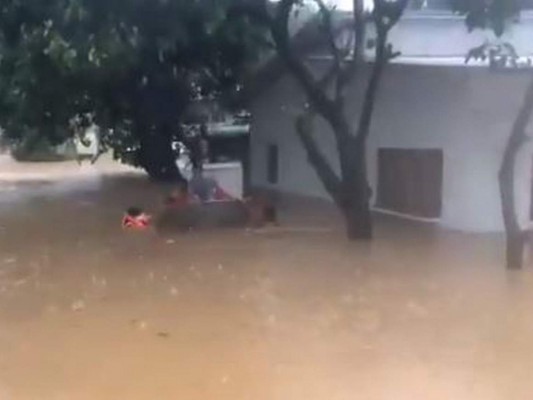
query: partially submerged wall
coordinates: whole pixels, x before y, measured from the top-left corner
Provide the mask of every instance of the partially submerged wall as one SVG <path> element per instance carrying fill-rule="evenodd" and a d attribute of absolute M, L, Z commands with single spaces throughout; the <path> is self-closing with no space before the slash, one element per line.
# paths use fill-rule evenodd
<path fill-rule="evenodd" d="M 368 166 L 371 185 L 375 188 L 377 177 L 377 150 L 382 147 L 419 148 L 441 148 L 444 154 L 443 208 L 440 222 L 443 226 L 468 231 L 500 231 L 502 227 L 497 175 L 505 143 L 523 96 L 525 87 L 531 77 L 529 73 L 495 73 L 483 68 L 391 65 L 386 72 L 379 95 L 368 148 Z M 305 100 L 296 83 L 289 77 L 285 77 L 256 99 L 252 107 L 252 179 L 255 185 L 309 196 L 328 197 L 310 165 L 294 131 L 293 121 Z M 532 155 L 530 146 L 526 146 L 520 155 L 517 171 L 517 197 L 521 221 L 528 224 L 532 177 Z M 279 182 L 273 186 L 267 182 L 267 151 L 270 144 L 279 145 Z M 324 153 L 336 165 L 335 144 L 326 124 L 318 122 L 316 136 Z M 356 124 L 362 89 L 361 82 L 357 82 L 349 89 L 350 101 L 347 111 Z"/>

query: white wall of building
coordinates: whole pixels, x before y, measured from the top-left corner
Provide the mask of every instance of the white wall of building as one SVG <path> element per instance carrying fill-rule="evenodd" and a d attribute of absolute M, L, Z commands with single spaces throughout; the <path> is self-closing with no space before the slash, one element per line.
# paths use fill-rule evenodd
<path fill-rule="evenodd" d="M 393 65 L 386 73 L 379 97 L 368 148 L 369 152 L 368 165 L 371 184 L 375 190 L 377 175 L 377 149 L 381 147 L 442 148 L 444 153 L 443 209 L 440 222 L 443 226 L 459 230 L 488 232 L 502 230 L 497 174 L 506 140 L 529 78 L 527 73 L 494 73 L 482 68 L 411 66 Z M 266 156 L 268 144 L 278 144 L 280 155 L 280 181 L 273 189 L 312 196 L 328 197 L 310 165 L 293 129 L 294 116 L 304 102 L 297 85 L 286 76 L 257 99 L 252 109 L 252 180 L 255 185 L 267 186 Z M 520 216 L 523 223 L 529 223 L 529 210 L 533 159 L 531 148 L 526 147 L 520 155 L 516 182 Z M 318 123 L 316 135 L 326 156 L 335 163 L 335 145 L 326 125 Z M 358 83 L 351 88 L 354 105 L 349 107 L 353 112 L 353 122 L 357 120 L 357 94 L 361 92 Z"/>
<path fill-rule="evenodd" d="M 390 40 L 396 50 L 400 51 L 404 56 L 411 57 L 463 57 L 474 47 L 481 45 L 485 41 L 495 41 L 495 36 L 491 30 L 476 30 L 471 33 L 467 33 L 463 17 L 446 11 L 431 12 L 407 11 L 391 32 Z M 512 43 L 520 56 L 527 56 L 533 54 L 533 43 L 531 39 L 533 32 L 533 14 L 529 11 L 523 11 L 519 23 L 511 23 L 501 38 L 502 41 Z"/>
<path fill-rule="evenodd" d="M 401 55 L 400 59 L 415 59 L 425 64 L 449 62 L 445 60 L 454 60 L 455 65 L 463 65 L 466 56 L 471 49 L 479 46 L 486 42 L 492 43 L 507 42 L 512 44 L 520 57 L 529 57 L 533 55 L 533 42 L 531 38 L 533 34 L 533 11 L 522 11 L 520 22 L 510 23 L 501 38 L 497 38 L 491 29 L 483 30 L 477 29 L 470 33 L 466 29 L 464 17 L 449 11 L 412 11 L 408 10 L 390 32 L 389 40 L 395 51 L 399 51 Z M 353 35 L 353 31 L 348 29 L 341 33 L 337 39 L 339 47 L 345 47 Z M 371 24 L 367 24 L 367 39 L 376 38 L 375 27 Z M 314 57 L 329 54 L 328 49 L 318 48 L 313 53 Z M 375 49 L 371 48 L 366 48 L 366 57 L 373 60 Z M 351 14 L 345 17 L 350 18 Z"/>

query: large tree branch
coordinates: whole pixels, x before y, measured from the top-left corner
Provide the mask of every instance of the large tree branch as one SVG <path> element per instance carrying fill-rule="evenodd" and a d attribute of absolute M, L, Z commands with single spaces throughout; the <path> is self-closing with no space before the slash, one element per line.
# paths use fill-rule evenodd
<path fill-rule="evenodd" d="M 370 132 L 370 126 L 372 119 L 379 86 L 385 67 L 390 60 L 400 53 L 394 53 L 391 45 L 387 44 L 388 35 L 393 26 L 398 22 L 406 7 L 409 0 L 399 0 L 396 2 L 390 2 L 386 0 L 374 0 L 374 6 L 373 19 L 376 29 L 377 36 L 376 41 L 375 59 L 372 68 L 370 79 L 366 89 L 359 121 L 357 135 L 356 139 L 361 143 L 365 142 Z"/>
<path fill-rule="evenodd" d="M 353 0 L 353 29 L 354 33 L 353 52 L 353 60 L 355 64 L 359 63 L 364 62 L 364 50 L 365 28 L 364 8 L 364 4 L 363 0 Z"/>
<path fill-rule="evenodd" d="M 350 82 L 357 73 L 358 69 L 358 66 L 364 63 L 364 44 L 366 29 L 366 24 L 363 4 L 363 0 L 353 0 L 353 20 L 352 24 L 353 34 L 353 40 L 352 57 L 351 61 L 347 63 L 341 71 L 339 77 L 339 86 L 344 87 Z"/>
<path fill-rule="evenodd" d="M 323 74 L 319 79 L 317 83 L 322 90 L 325 90 L 337 76 L 337 66 L 332 63 L 326 70 Z"/>
<path fill-rule="evenodd" d="M 342 65 L 344 56 L 342 54 L 336 42 L 336 35 L 332 20 L 332 10 L 325 4 L 323 0 L 315 0 L 319 8 L 319 11 L 322 21 L 324 33 L 326 37 L 329 50 L 332 56 L 332 74 L 336 79 L 334 97 L 338 107 L 342 106 L 342 98 L 341 94 L 343 85 L 340 78 L 341 76 Z"/>
<path fill-rule="evenodd" d="M 262 5 L 266 4 L 265 0 L 240 0 L 231 10 L 230 14 L 237 16 L 246 15 L 258 22 L 266 25 L 269 29 L 279 56 L 284 61 L 292 75 L 302 88 L 311 106 L 327 120 L 334 120 L 337 107 L 335 102 L 327 95 L 327 87 L 339 74 L 338 65 L 334 64 L 319 78 L 315 78 L 313 74 L 305 64 L 300 55 L 291 47 L 291 39 L 288 29 L 291 12 L 299 0 L 280 0 L 272 17 L 266 7 Z M 330 16 L 325 18 L 329 25 L 329 42 L 338 50 L 335 44 L 335 38 L 338 30 L 332 28 Z M 322 4 L 324 11 L 330 11 L 322 0 L 314 0 Z M 342 57 L 338 53 L 337 61 Z M 259 1 L 261 6 L 257 6 Z"/>
<path fill-rule="evenodd" d="M 389 32 L 392 27 L 394 27 L 401 17 L 409 1 L 410 0 L 399 0 L 395 1 L 381 0 L 374 0 L 374 9 L 373 14 L 374 20 L 378 29 L 381 29 L 387 33 Z"/>
<path fill-rule="evenodd" d="M 364 143 L 369 135 L 370 131 L 370 126 L 372 119 L 380 81 L 387 61 L 386 48 L 386 35 L 378 33 L 376 48 L 376 56 L 373 64 L 370 78 L 364 96 L 357 132 L 357 140 L 362 143 Z"/>
<path fill-rule="evenodd" d="M 313 167 L 329 195 L 333 198 L 338 205 L 342 200 L 341 197 L 341 181 L 330 165 L 327 160 L 318 147 L 312 135 L 313 115 L 308 112 L 297 117 L 295 125 L 298 136 L 307 154 L 309 162 Z"/>
<path fill-rule="evenodd" d="M 335 31 L 333 26 L 332 17 L 332 9 L 328 8 L 323 0 L 315 0 L 319 8 L 319 11 L 323 26 L 323 30 L 326 36 L 328 46 L 336 66 L 339 70 L 342 62 L 341 57 L 341 53 L 336 43 Z"/>
<path fill-rule="evenodd" d="M 504 223 L 508 232 L 517 232 L 521 231 L 515 212 L 514 177 L 516 155 L 528 138 L 526 134 L 526 129 L 533 113 L 533 77 L 527 89 L 519 112 L 515 120 L 505 149 L 499 174 L 500 188 L 502 200 L 502 208 Z M 509 204 L 509 207 L 504 206 Z"/>
<path fill-rule="evenodd" d="M 526 129 L 533 113 L 533 77 L 532 77 L 524 97 L 522 104 L 515 120 L 509 137 L 506 145 L 498 177 L 501 202 L 502 215 L 506 233 L 506 258 L 507 268 L 512 269 L 521 269 L 523 264 L 524 249 L 527 231 L 521 227 L 517 215 L 515 199 L 515 180 L 516 158 L 523 145 L 528 139 Z"/>
<path fill-rule="evenodd" d="M 276 15 L 271 26 L 271 33 L 279 54 L 286 63 L 292 74 L 302 87 L 314 109 L 315 109 L 328 120 L 332 118 L 335 112 L 335 104 L 327 95 L 313 75 L 305 65 L 293 52 L 290 45 L 290 37 L 288 29 L 290 14 L 294 6 L 298 0 L 281 0 L 277 6 Z"/>

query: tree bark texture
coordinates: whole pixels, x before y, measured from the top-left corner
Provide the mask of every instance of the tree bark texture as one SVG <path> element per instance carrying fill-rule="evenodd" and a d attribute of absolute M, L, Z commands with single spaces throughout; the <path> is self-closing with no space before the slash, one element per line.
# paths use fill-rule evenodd
<path fill-rule="evenodd" d="M 515 120 L 506 145 L 499 173 L 499 186 L 500 192 L 502 213 L 506 234 L 506 267 L 509 269 L 520 269 L 523 267 L 526 236 L 526 232 L 522 230 L 519 223 L 516 210 L 515 193 L 515 180 L 516 158 L 521 148 L 528 138 L 526 133 L 526 129 L 530 120 L 533 109 L 533 78 L 526 90 L 525 96 L 518 114 Z"/>

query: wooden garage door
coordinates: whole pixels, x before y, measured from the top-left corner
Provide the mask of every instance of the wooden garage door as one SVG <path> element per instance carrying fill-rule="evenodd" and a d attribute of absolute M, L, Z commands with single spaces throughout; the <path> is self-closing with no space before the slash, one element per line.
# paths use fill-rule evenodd
<path fill-rule="evenodd" d="M 378 182 L 377 207 L 419 217 L 432 218 L 440 217 L 442 206 L 443 154 L 441 149 L 409 149 L 381 148 L 378 152 Z"/>

